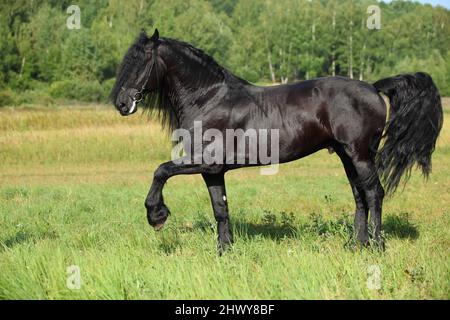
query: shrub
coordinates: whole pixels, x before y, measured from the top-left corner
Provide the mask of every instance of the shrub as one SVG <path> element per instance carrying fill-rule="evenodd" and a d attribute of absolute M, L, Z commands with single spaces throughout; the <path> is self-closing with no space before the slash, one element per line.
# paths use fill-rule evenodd
<path fill-rule="evenodd" d="M 54 100 L 47 91 L 43 89 L 38 89 L 40 90 L 29 90 L 25 91 L 19 95 L 18 93 L 16 96 L 16 101 L 17 105 L 36 104 L 34 105 L 50 106 L 54 105 L 55 101 Z"/>
<path fill-rule="evenodd" d="M 0 91 L 0 107 L 5 106 L 12 106 L 17 104 L 16 97 L 15 93 L 11 90 L 9 89 L 5 89 Z"/>
<path fill-rule="evenodd" d="M 52 83 L 49 89 L 50 96 L 54 98 L 59 99 L 73 100 L 85 102 L 102 102 L 107 100 L 107 94 L 102 85 L 97 81 L 68 80 L 63 80 L 61 81 L 57 81 Z"/>
<path fill-rule="evenodd" d="M 102 86 L 105 93 L 105 99 L 107 100 L 109 97 L 111 91 L 115 83 L 116 78 L 113 78 L 106 80 L 103 82 L 102 81 Z"/>

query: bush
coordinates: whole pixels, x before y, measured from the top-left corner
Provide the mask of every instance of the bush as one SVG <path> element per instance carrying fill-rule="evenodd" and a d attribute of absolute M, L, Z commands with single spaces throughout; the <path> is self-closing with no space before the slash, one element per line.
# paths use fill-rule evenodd
<path fill-rule="evenodd" d="M 17 105 L 23 105 L 32 104 L 44 106 L 50 106 L 55 104 L 54 100 L 46 90 L 42 89 L 38 90 L 29 90 L 25 91 L 19 95 L 17 93 L 16 97 L 16 101 Z"/>
<path fill-rule="evenodd" d="M 111 91 L 115 83 L 116 78 L 113 78 L 106 80 L 103 82 L 102 83 L 103 90 L 105 91 L 105 95 L 106 99 L 108 99 Z"/>
<path fill-rule="evenodd" d="M 57 99 L 62 99 L 79 101 L 86 102 L 102 102 L 106 101 L 108 94 L 103 86 L 97 81 L 68 80 L 63 80 L 61 81 L 57 81 L 52 83 L 49 89 L 50 97 Z"/>
<path fill-rule="evenodd" d="M 8 75 L 9 79 L 8 80 L 8 87 L 12 89 L 13 91 L 18 92 L 22 92 L 28 90 L 36 90 L 41 88 L 41 87 L 46 84 L 42 82 L 35 79 L 33 79 L 29 76 L 28 75 L 24 75 L 20 76 L 19 74 L 12 72 L 11 71 Z"/>
<path fill-rule="evenodd" d="M 89 102 L 107 102 L 111 90 L 116 79 L 112 78 L 105 81 L 101 84 L 97 81 L 67 80 L 53 82 L 50 86 L 44 83 L 36 82 L 35 88 L 31 90 L 10 89 L 10 88 L 0 89 L 0 107 L 5 106 L 34 105 L 49 106 L 54 105 L 57 99 L 59 103 L 66 101 Z"/>
<path fill-rule="evenodd" d="M 8 89 L 5 89 L 0 91 L 0 107 L 5 106 L 12 106 L 17 104 L 16 96 L 14 92 L 12 90 Z"/>

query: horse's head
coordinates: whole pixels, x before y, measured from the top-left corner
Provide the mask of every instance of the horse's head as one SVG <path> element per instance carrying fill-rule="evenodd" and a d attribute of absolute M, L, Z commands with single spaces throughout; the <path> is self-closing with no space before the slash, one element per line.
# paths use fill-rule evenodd
<path fill-rule="evenodd" d="M 116 78 L 116 82 L 111 93 L 111 99 L 115 106 L 122 116 L 131 115 L 137 111 L 137 105 L 144 99 L 146 94 L 152 91 L 157 92 L 162 69 L 161 65 L 162 60 L 158 56 L 158 47 L 160 43 L 158 30 L 156 28 L 154 34 L 149 38 L 143 30 L 133 45 L 128 50 L 124 57 L 120 68 Z"/>
<path fill-rule="evenodd" d="M 163 126 L 171 130 L 177 128 L 180 124 L 179 116 L 185 114 L 191 114 L 193 110 L 184 110 L 184 108 L 191 106 L 193 101 L 208 101 L 205 97 L 210 89 L 232 77 L 225 69 L 218 65 L 214 59 L 198 49 L 187 43 L 169 38 L 160 38 L 157 29 L 150 38 L 143 31 L 128 50 L 124 57 L 116 78 L 116 82 L 111 93 L 110 98 L 122 116 L 126 116 L 135 113 L 140 102 L 140 106 L 147 109 L 151 112 L 156 112 Z"/>

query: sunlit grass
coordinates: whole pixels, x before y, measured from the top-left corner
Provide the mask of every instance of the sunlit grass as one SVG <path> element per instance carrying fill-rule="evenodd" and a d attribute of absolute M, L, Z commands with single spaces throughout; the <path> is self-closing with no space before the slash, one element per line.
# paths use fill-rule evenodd
<path fill-rule="evenodd" d="M 425 183 L 416 172 L 404 190 L 385 202 L 384 229 L 387 239 L 387 249 L 385 253 L 369 250 L 355 250 L 349 245 L 354 207 L 350 189 L 338 157 L 324 151 L 302 160 L 281 166 L 279 175 L 262 177 L 256 168 L 227 173 L 227 189 L 236 243 L 231 251 L 220 258 L 216 253 L 215 224 L 207 191 L 200 176 L 181 176 L 170 179 L 163 194 L 172 214 L 163 231 L 156 233 L 147 225 L 143 203 L 157 164 L 170 159 L 170 140 L 155 121 L 147 121 L 146 115 L 122 118 L 112 108 L 99 106 L 82 108 L 24 109 L 3 109 L 0 115 L 0 299 L 111 298 L 125 299 L 146 298 L 237 298 L 250 299 L 353 298 L 390 299 L 394 298 L 449 299 L 450 259 L 449 205 L 450 201 L 450 124 L 446 120 L 433 161 L 433 175 Z M 66 287 L 67 269 L 71 265 L 79 265 L 81 272 L 81 290 L 71 290 Z M 381 287 L 377 290 L 368 289 L 367 283 L 372 265 L 379 266 L 381 273 Z"/>

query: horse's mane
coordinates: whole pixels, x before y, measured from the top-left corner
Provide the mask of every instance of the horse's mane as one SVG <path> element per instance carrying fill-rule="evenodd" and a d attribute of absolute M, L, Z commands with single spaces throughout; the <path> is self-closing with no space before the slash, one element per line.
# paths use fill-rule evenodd
<path fill-rule="evenodd" d="M 202 71 L 207 71 L 213 74 L 218 77 L 222 80 L 229 74 L 228 70 L 219 65 L 214 58 L 206 53 L 202 50 L 191 45 L 191 44 L 181 41 L 168 38 L 164 38 L 165 42 L 171 45 L 171 47 L 179 52 L 182 52 L 187 57 L 192 59 L 201 65 L 205 69 L 199 71 L 192 75 L 196 78 L 192 80 L 198 80 L 202 78 Z"/>
<path fill-rule="evenodd" d="M 122 88 L 130 79 L 132 77 L 137 65 L 141 65 L 145 58 L 145 44 L 147 41 L 147 35 L 142 32 L 136 40 L 130 47 L 126 53 L 124 57 L 116 75 L 116 81 L 114 86 L 110 94 L 110 101 L 115 102 Z"/>
<path fill-rule="evenodd" d="M 228 78 L 230 74 L 226 69 L 222 67 L 209 55 L 200 49 L 194 47 L 188 43 L 168 38 L 160 38 L 160 41 L 177 53 L 187 58 L 187 61 L 183 62 L 182 66 L 187 63 L 192 62 L 201 66 L 201 68 L 197 68 L 196 72 L 190 72 L 185 74 L 189 82 L 194 88 L 200 84 L 204 86 L 211 85 Z M 157 114 L 161 122 L 163 127 L 167 127 L 171 131 L 179 126 L 179 115 L 176 114 L 176 108 L 171 104 L 175 97 L 170 97 L 170 93 L 164 85 L 164 74 L 161 72 L 163 68 L 159 64 L 157 59 L 155 60 L 153 77 L 157 77 L 156 79 L 157 87 L 148 92 L 144 101 L 140 105 L 149 112 L 149 115 Z M 144 70 L 146 62 L 145 45 L 149 40 L 145 32 L 142 32 L 136 40 L 130 47 L 124 57 L 116 77 L 116 82 L 111 92 L 110 97 L 111 101 L 115 102 L 120 92 L 122 87 L 126 87 L 127 82 L 135 85 L 132 80 L 136 80 L 136 66 L 138 66 L 139 74 Z"/>

